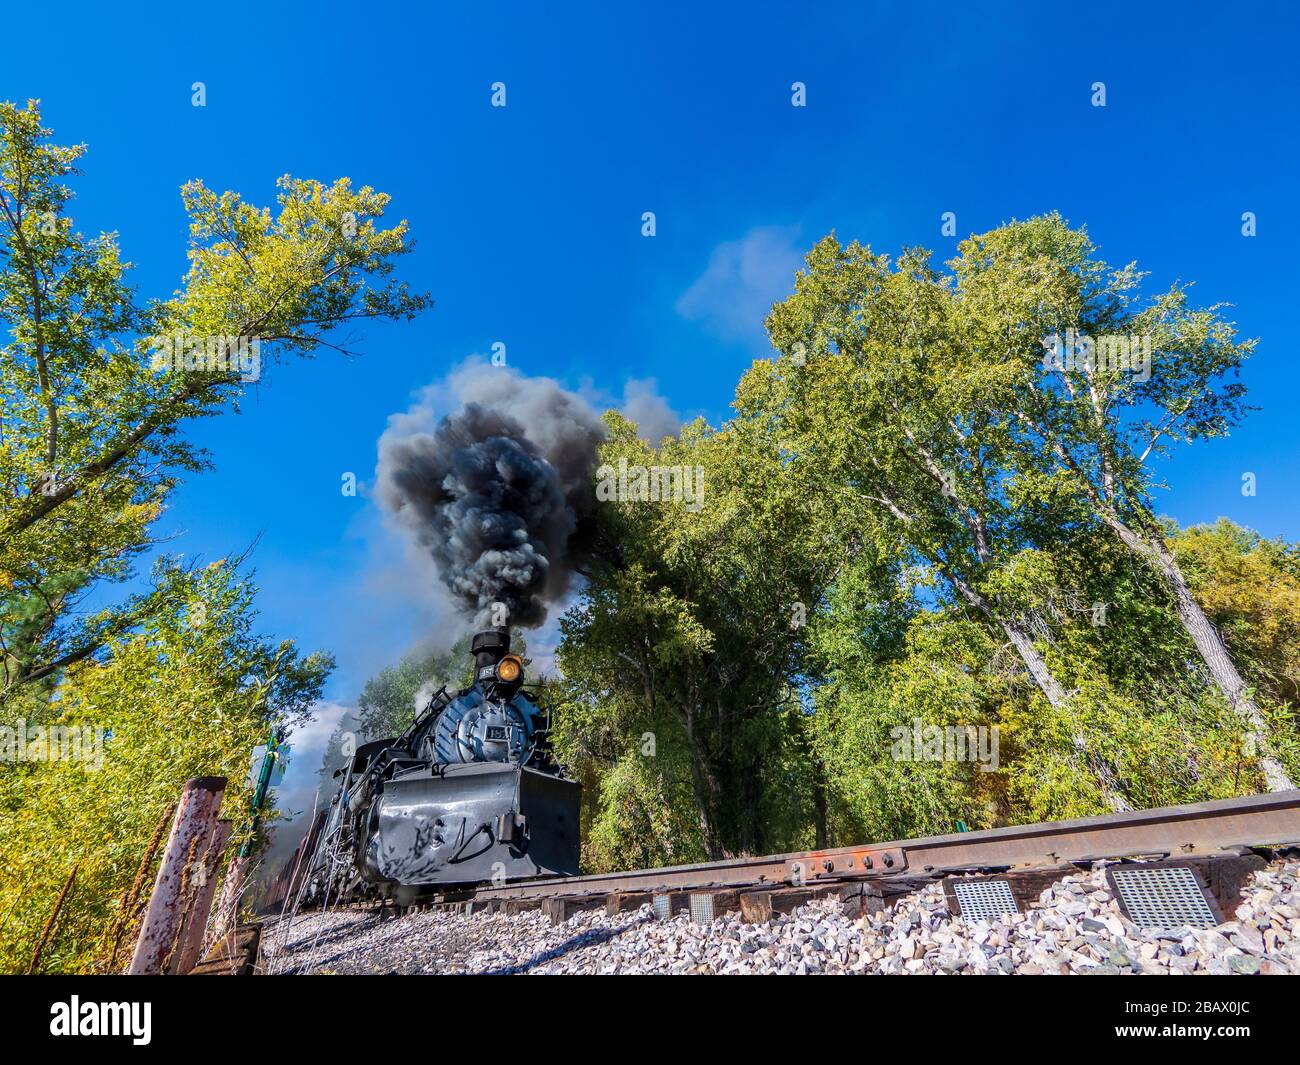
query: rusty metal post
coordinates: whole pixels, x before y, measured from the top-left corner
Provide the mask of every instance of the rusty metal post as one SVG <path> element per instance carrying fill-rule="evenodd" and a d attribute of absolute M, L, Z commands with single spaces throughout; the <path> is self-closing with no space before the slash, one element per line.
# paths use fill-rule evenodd
<path fill-rule="evenodd" d="M 241 853 L 233 858 L 227 868 L 213 918 L 209 925 L 206 946 L 209 950 L 224 937 L 234 931 L 238 924 L 238 913 L 251 860 Z"/>
<path fill-rule="evenodd" d="M 132 975 L 155 975 L 163 972 L 172 953 L 177 949 L 186 903 L 185 892 L 189 862 L 205 857 L 202 853 L 213 833 L 226 783 L 225 777 L 202 777 L 189 780 L 184 787 L 164 854 L 160 864 L 128 973 Z"/>
<path fill-rule="evenodd" d="M 238 911 L 246 881 L 251 867 L 261 819 L 261 812 L 270 787 L 274 766 L 285 734 L 281 726 L 272 726 L 251 802 L 251 832 L 228 867 L 206 943 L 209 949 L 227 935 L 233 933 L 238 926 Z"/>
<path fill-rule="evenodd" d="M 184 976 L 201 960 L 206 929 L 215 891 L 220 864 L 234 825 L 228 820 L 217 820 L 200 866 L 202 874 L 187 915 L 178 950 L 174 954 L 168 972 Z"/>

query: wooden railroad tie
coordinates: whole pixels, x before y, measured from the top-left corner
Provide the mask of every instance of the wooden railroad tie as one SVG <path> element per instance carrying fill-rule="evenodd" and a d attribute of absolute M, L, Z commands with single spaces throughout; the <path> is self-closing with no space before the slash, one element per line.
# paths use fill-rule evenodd
<path fill-rule="evenodd" d="M 215 943 L 206 956 L 189 971 L 189 975 L 252 975 L 256 970 L 260 945 L 261 923 L 256 923 L 240 924 L 231 932 Z"/>

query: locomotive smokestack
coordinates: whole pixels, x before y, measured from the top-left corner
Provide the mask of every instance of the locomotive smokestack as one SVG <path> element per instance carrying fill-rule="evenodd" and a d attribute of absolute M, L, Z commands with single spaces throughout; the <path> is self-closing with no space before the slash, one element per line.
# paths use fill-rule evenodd
<path fill-rule="evenodd" d="M 478 632 L 473 638 L 471 644 L 471 651 L 475 659 L 475 677 L 480 676 L 482 669 L 494 667 L 510 650 L 510 637 L 508 629 L 492 628 Z"/>

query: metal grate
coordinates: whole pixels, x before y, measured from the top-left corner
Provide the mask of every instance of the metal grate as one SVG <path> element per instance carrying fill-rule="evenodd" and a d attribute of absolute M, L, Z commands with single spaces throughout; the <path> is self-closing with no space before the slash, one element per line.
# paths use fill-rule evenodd
<path fill-rule="evenodd" d="M 698 923 L 711 923 L 715 918 L 715 910 L 713 896 L 709 894 L 698 894 L 692 893 L 689 898 L 691 921 Z"/>
<path fill-rule="evenodd" d="M 963 918 L 967 920 L 992 919 L 1002 915 L 1019 915 L 1019 907 L 1007 880 L 957 880 L 952 885 Z"/>
<path fill-rule="evenodd" d="M 661 894 L 655 893 L 652 900 L 655 917 L 659 920 L 668 920 L 671 916 L 671 897 L 667 894 Z"/>
<path fill-rule="evenodd" d="M 1183 926 L 1212 929 L 1218 923 L 1192 870 L 1186 867 L 1162 867 L 1149 869 L 1111 868 L 1109 872 L 1112 882 L 1131 920 L 1140 927 L 1169 929 Z"/>

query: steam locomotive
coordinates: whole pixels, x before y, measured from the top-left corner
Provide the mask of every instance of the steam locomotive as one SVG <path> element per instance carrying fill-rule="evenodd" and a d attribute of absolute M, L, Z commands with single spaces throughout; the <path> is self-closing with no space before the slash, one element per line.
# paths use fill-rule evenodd
<path fill-rule="evenodd" d="M 473 685 L 455 692 L 439 691 L 401 736 L 363 744 L 337 775 L 342 781 L 320 826 L 303 882 L 303 901 L 316 905 L 367 897 L 390 898 L 407 905 L 414 897 L 459 885 L 578 873 L 580 784 L 566 777 L 549 750 L 549 711 L 542 709 L 537 691 L 525 690 L 522 659 L 510 652 L 509 633 L 491 628 L 475 635 L 470 646 L 475 663 Z"/>

